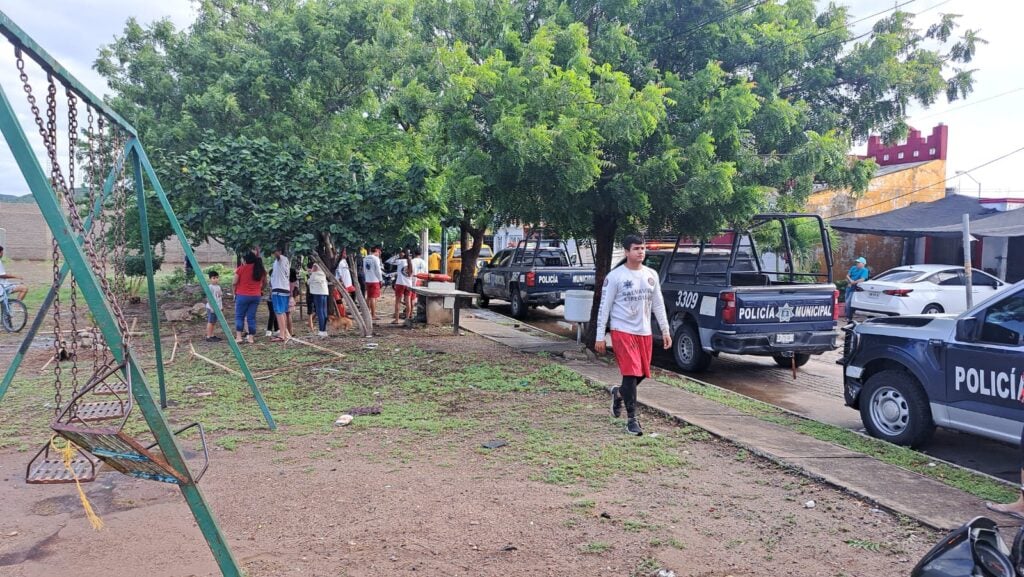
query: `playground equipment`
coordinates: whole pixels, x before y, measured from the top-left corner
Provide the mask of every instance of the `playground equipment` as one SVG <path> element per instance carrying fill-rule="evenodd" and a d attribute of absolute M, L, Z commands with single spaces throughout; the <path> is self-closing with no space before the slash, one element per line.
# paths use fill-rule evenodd
<path fill-rule="evenodd" d="M 161 406 L 166 407 L 166 392 L 146 198 L 158 200 L 194 270 L 201 269 L 133 127 L 80 83 L 0 11 L 0 32 L 13 46 L 18 72 L 30 113 L 41 138 L 49 170 L 45 172 L 7 94 L 0 87 L 0 129 L 53 237 L 53 282 L 0 386 L 1 401 L 48 310 L 52 310 L 54 330 L 54 403 L 53 436 L 27 465 L 27 483 L 82 483 L 95 479 L 101 462 L 126 475 L 178 485 L 224 576 L 242 575 L 197 484 L 209 464 L 204 432 L 197 422 L 173 432 L 152 395 L 134 349 L 123 309 L 127 296 L 124 271 L 128 206 L 134 201 L 146 271 L 150 315 Z M 197 430 L 205 463 L 195 474 L 187 464 L 174 437 L 192 429 Z M 227 340 L 270 429 L 276 426 L 236 343 Z M 147 444 L 124 429 L 134 408 L 142 415 L 155 441 Z M 38 101 L 30 74 L 45 73 L 45 106 Z M 81 377 L 86 338 L 92 350 L 92 366 L 87 379 Z M 69 297 L 65 307 L 59 292 L 69 274 Z M 196 275 L 208 300 L 213 297 L 204 275 Z M 224 334 L 232 333 L 220 310 L 216 314 Z M 79 312 L 83 300 L 92 318 L 92 327 Z M 67 152 L 60 151 L 58 133 L 65 133 Z M 85 210 L 80 205 L 82 187 L 89 193 Z M 71 388 L 65 403 L 65 385 Z"/>

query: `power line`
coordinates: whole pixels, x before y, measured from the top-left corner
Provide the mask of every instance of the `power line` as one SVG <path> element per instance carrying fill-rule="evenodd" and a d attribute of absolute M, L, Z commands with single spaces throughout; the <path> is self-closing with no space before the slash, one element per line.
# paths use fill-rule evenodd
<path fill-rule="evenodd" d="M 848 23 L 830 28 L 784 45 L 783 48 L 793 46 L 838 30 L 844 30 L 856 24 L 885 13 L 895 11 L 918 0 L 907 0 L 902 3 L 866 16 Z M 872 32 L 868 32 L 847 40 L 840 42 L 839 44 L 846 43 L 864 37 Z M 946 0 L 945 1 L 930 8 L 934 8 L 950 1 Z"/>
<path fill-rule="evenodd" d="M 1022 86 L 979 100 L 967 103 L 923 116 L 913 117 L 917 120 L 922 120 L 942 115 L 965 108 L 979 104 L 1024 90 L 1024 86 Z"/>
<path fill-rule="evenodd" d="M 728 10 L 717 16 L 706 20 L 684 30 L 676 32 L 658 41 L 660 43 L 665 42 L 683 37 L 688 37 L 693 33 L 708 26 L 721 22 L 735 15 L 764 4 L 771 0 L 756 0 L 745 5 L 741 5 Z"/>
<path fill-rule="evenodd" d="M 910 191 L 876 203 L 834 215 L 829 218 L 832 219 L 861 211 L 870 208 L 891 202 L 891 201 L 943 184 L 962 174 L 969 174 L 974 171 L 980 169 L 1018 153 L 1024 150 L 1024 146 L 1010 152 L 998 157 L 985 162 L 968 170 L 960 172 L 952 177 L 948 177 L 942 180 L 911 190 Z"/>

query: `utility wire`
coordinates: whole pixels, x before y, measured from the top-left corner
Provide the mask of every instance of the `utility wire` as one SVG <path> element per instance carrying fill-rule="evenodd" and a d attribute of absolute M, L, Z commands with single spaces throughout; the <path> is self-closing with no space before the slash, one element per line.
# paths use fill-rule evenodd
<path fill-rule="evenodd" d="M 854 25 L 874 17 L 890 12 L 895 11 L 918 0 L 907 0 L 902 3 L 896 5 L 891 8 L 885 9 L 863 17 L 848 23 L 821 31 L 803 38 L 784 45 L 783 48 L 790 47 L 839 30 L 844 30 Z M 872 31 L 868 32 L 847 40 L 839 42 L 840 45 L 863 37 Z M 934 8 L 951 0 L 946 0 L 943 2 L 931 8 Z"/>
<path fill-rule="evenodd" d="M 727 10 L 721 14 L 698 23 L 684 30 L 673 33 L 657 42 L 661 43 L 677 39 L 681 37 L 685 38 L 690 36 L 693 33 L 709 26 L 723 21 L 735 15 L 764 4 L 772 0 L 756 0 L 745 5 L 741 5 Z"/>
<path fill-rule="evenodd" d="M 1024 151 L 1024 146 L 1003 155 L 985 162 L 968 170 L 960 172 L 952 177 L 948 177 L 940 181 L 911 190 L 907 192 L 882 201 L 831 216 L 830 219 L 832 219 L 861 211 L 870 208 L 891 202 L 892 201 L 932 187 L 944 184 L 954 178 L 963 174 L 968 174 L 1018 153 Z"/>
<path fill-rule="evenodd" d="M 1011 94 L 1024 90 L 1024 85 L 980 100 L 970 102 L 954 107 L 939 111 L 923 116 L 915 116 L 914 120 L 922 120 L 945 114 L 992 100 Z"/>

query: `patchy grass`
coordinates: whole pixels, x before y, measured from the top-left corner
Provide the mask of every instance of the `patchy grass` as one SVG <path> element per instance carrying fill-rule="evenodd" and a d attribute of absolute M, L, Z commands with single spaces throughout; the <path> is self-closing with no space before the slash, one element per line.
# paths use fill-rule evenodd
<path fill-rule="evenodd" d="M 783 426 L 820 440 L 829 442 L 926 476 L 983 499 L 1001 502 L 1011 501 L 1019 495 L 1016 489 L 991 478 L 940 462 L 914 450 L 862 435 L 846 429 L 793 415 L 768 404 L 716 387 L 709 387 L 683 378 L 665 377 L 662 381 L 756 417 L 762 420 Z"/>

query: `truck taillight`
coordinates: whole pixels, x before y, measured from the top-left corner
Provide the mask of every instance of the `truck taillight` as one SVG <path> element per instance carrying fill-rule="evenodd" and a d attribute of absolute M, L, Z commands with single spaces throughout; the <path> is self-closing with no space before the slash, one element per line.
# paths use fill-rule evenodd
<path fill-rule="evenodd" d="M 737 315 L 736 300 L 736 294 L 731 292 L 720 293 L 720 298 L 724 303 L 724 307 L 722 311 L 722 320 L 724 323 L 735 324 Z"/>
<path fill-rule="evenodd" d="M 536 276 L 535 272 L 526 272 L 526 286 L 530 287 L 534 287 L 536 280 Z"/>
<path fill-rule="evenodd" d="M 881 291 L 885 294 L 892 296 L 902 297 L 906 297 L 910 295 L 913 291 L 913 289 L 889 289 Z"/>
<path fill-rule="evenodd" d="M 832 321 L 838 321 L 839 315 L 838 305 L 839 299 L 839 293 L 838 289 L 833 291 L 832 306 Z"/>

